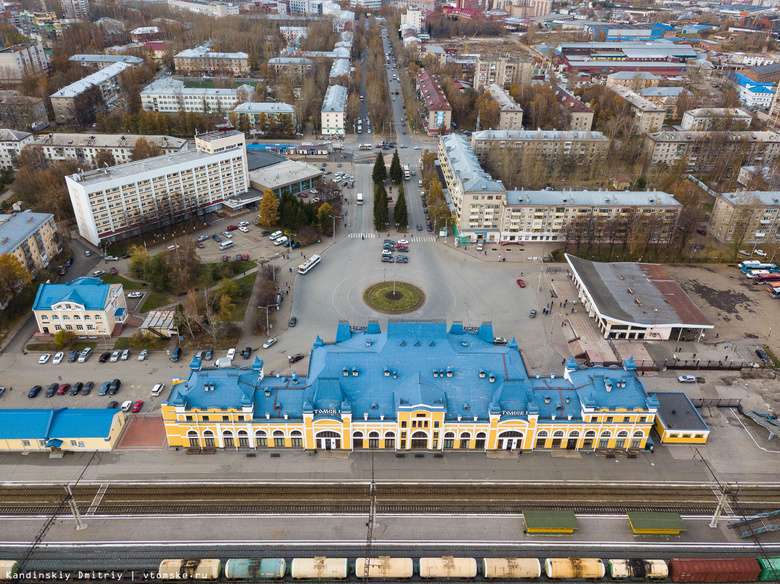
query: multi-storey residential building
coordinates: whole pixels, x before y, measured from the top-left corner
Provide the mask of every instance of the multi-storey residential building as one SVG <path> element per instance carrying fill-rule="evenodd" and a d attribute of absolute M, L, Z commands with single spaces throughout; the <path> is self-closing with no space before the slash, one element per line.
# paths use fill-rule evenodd
<path fill-rule="evenodd" d="M 16 160 L 19 154 L 24 147 L 33 143 L 34 139 L 33 135 L 27 132 L 7 129 L 0 129 L 0 169 L 12 169 L 16 168 Z"/>
<path fill-rule="evenodd" d="M 174 56 L 174 65 L 177 73 L 188 75 L 215 75 L 219 74 L 240 75 L 248 75 L 250 71 L 248 54 L 243 52 L 224 53 L 212 51 L 209 42 L 193 49 L 184 50 Z"/>
<path fill-rule="evenodd" d="M 621 85 L 615 85 L 612 89 L 615 93 L 619 95 L 629 103 L 634 119 L 634 132 L 641 134 L 657 131 L 661 129 L 666 115 L 666 109 L 658 106 L 652 102 L 644 98 L 637 93 Z"/>
<path fill-rule="evenodd" d="M 37 130 L 48 125 L 48 117 L 44 101 L 40 98 L 25 96 L 15 90 L 0 90 L 0 126 L 15 129 L 25 130 L 29 129 Z"/>
<path fill-rule="evenodd" d="M 220 209 L 223 201 L 237 197 L 249 190 L 244 135 L 239 131 L 205 133 L 195 137 L 195 150 L 180 152 L 65 177 L 80 235 L 95 245 L 128 237 Z"/>
<path fill-rule="evenodd" d="M 55 116 L 55 120 L 59 123 L 66 123 L 79 119 L 87 113 L 92 113 L 83 111 L 85 107 L 96 107 L 92 101 L 81 99 L 93 88 L 98 88 L 103 104 L 109 105 L 118 99 L 121 93 L 120 74 L 132 65 L 121 63 L 115 63 L 61 89 L 50 96 Z"/>
<path fill-rule="evenodd" d="M 411 25 L 416 31 L 420 31 L 422 28 L 422 11 L 420 8 L 412 7 L 408 7 L 406 11 L 401 13 L 401 25 Z"/>
<path fill-rule="evenodd" d="M 600 132 L 553 131 L 535 130 L 508 131 L 489 131 L 472 132 L 471 147 L 479 161 L 484 161 L 492 149 L 519 149 L 524 155 L 540 157 L 552 163 L 573 156 L 578 164 L 604 164 L 610 147 L 610 140 Z"/>
<path fill-rule="evenodd" d="M 285 75 L 291 74 L 295 76 L 296 80 L 300 80 L 313 68 L 314 64 L 313 60 L 307 58 L 293 57 L 277 57 L 269 60 L 268 65 L 275 73 L 277 77 L 281 77 Z"/>
<path fill-rule="evenodd" d="M 148 27 L 139 27 L 130 31 L 131 40 L 134 42 L 142 42 L 155 41 L 160 38 L 160 29 L 156 26 L 152 26 Z"/>
<path fill-rule="evenodd" d="M 280 26 L 279 29 L 280 33 L 284 38 L 286 43 L 290 44 L 292 42 L 296 41 L 301 38 L 306 36 L 308 31 L 307 27 L 303 26 Z"/>
<path fill-rule="evenodd" d="M 330 83 L 334 83 L 338 78 L 345 75 L 349 75 L 351 66 L 350 60 L 346 59 L 337 59 L 334 60 L 329 73 L 329 77 Z"/>
<path fill-rule="evenodd" d="M 780 244 L 780 191 L 758 191 L 744 190 L 736 192 L 718 194 L 715 201 L 710 219 L 709 232 L 721 242 L 730 243 L 737 241 L 741 244 Z"/>
<path fill-rule="evenodd" d="M 363 330 L 355 330 L 347 322 L 339 323 L 334 341 L 324 342 L 318 337 L 312 348 L 307 376 L 281 380 L 264 372 L 262 359 L 256 358 L 250 369 L 203 367 L 199 360 L 192 361 L 188 379 L 177 379 L 161 406 L 169 447 L 234 449 L 238 448 L 334 451 L 370 450 L 399 451 L 441 451 L 592 450 L 599 448 L 642 449 L 647 444 L 661 405 L 656 397 L 649 396 L 637 376 L 633 360 L 625 361 L 622 367 L 582 367 L 573 359 L 566 362 L 562 374 L 534 380 L 528 373 L 515 340 L 505 347 L 493 345 L 493 326 L 487 322 L 472 332 L 456 321 L 448 328 L 446 322 L 389 322 L 385 333 L 374 320 Z"/>
<path fill-rule="evenodd" d="M 760 83 L 775 83 L 780 81 L 780 63 L 772 63 L 740 71 L 741 74 L 754 81 Z"/>
<path fill-rule="evenodd" d="M 771 106 L 774 96 L 773 83 L 758 83 L 747 77 L 738 73 L 734 73 L 730 75 L 734 86 L 741 101 L 749 107 L 768 108 Z"/>
<path fill-rule="evenodd" d="M 731 130 L 731 131 L 744 130 L 748 129 L 752 122 L 752 117 L 749 113 L 737 108 L 699 108 L 686 111 L 682 117 L 681 126 L 684 130 L 697 131 Z"/>
<path fill-rule="evenodd" d="M 589 239 L 596 241 L 627 241 L 632 230 L 651 233 L 655 243 L 666 243 L 671 241 L 680 211 L 682 207 L 671 194 L 655 191 L 564 191 L 507 191 L 500 236 L 502 241 L 581 241 Z"/>
<path fill-rule="evenodd" d="M 473 83 L 474 89 L 478 91 L 487 86 L 495 84 L 508 89 L 513 84 L 529 85 L 533 77 L 534 63 L 515 56 L 504 55 L 491 57 L 487 56 L 482 56 L 477 59 L 475 66 Z"/>
<path fill-rule="evenodd" d="M 73 19 L 89 20 L 90 16 L 90 11 L 89 0 L 60 0 L 63 16 L 64 18 Z"/>
<path fill-rule="evenodd" d="M 344 136 L 346 123 L 346 107 L 348 91 L 346 87 L 339 85 L 330 85 L 327 90 L 324 98 L 321 110 L 321 133 L 325 135 L 331 135 Z"/>
<path fill-rule="evenodd" d="M 0 255 L 10 254 L 16 257 L 22 265 L 35 277 L 40 270 L 49 266 L 51 262 L 62 250 L 62 245 L 57 236 L 56 223 L 52 214 L 46 213 L 34 213 L 28 210 L 18 213 L 0 215 Z M 3 309 L 7 305 L 7 301 L 3 301 Z"/>
<path fill-rule="evenodd" d="M 122 283 L 107 284 L 98 278 L 82 277 L 68 283 L 46 283 L 39 286 L 33 307 L 39 334 L 53 335 L 60 330 L 67 330 L 82 338 L 108 337 L 119 334 L 129 315 Z"/>
<path fill-rule="evenodd" d="M 648 100 L 657 106 L 666 109 L 666 117 L 679 117 L 678 105 L 678 101 L 682 95 L 691 95 L 682 87 L 649 87 L 638 91 L 639 95 Z"/>
<path fill-rule="evenodd" d="M 483 169 L 465 137 L 457 133 L 440 137 L 438 154 L 441 170 L 450 196 L 452 211 L 460 234 L 497 240 L 500 228 L 506 190 L 500 182 L 496 181 Z"/>
<path fill-rule="evenodd" d="M 646 72 L 638 71 L 620 71 L 607 76 L 606 81 L 606 87 L 611 89 L 619 85 L 627 88 L 633 91 L 639 91 L 648 87 L 658 87 L 661 77 Z"/>
<path fill-rule="evenodd" d="M 768 131 L 748 132 L 710 132 L 680 131 L 678 132 L 657 132 L 645 136 L 644 148 L 652 164 L 664 164 L 671 166 L 685 155 L 688 171 L 707 172 L 724 156 L 738 154 L 743 165 L 770 165 L 780 154 L 780 135 Z"/>
<path fill-rule="evenodd" d="M 416 79 L 418 97 L 420 98 L 421 106 L 421 112 L 423 127 L 428 135 L 436 135 L 450 130 L 451 124 L 451 119 L 452 109 L 443 91 L 438 83 L 427 71 L 423 71 Z"/>
<path fill-rule="evenodd" d="M 0 81 L 5 82 L 18 82 L 26 75 L 35 75 L 41 73 L 48 73 L 49 69 L 49 59 L 45 52 L 42 44 L 31 44 L 21 44 L 0 48 Z"/>
<path fill-rule="evenodd" d="M 554 94 L 560 105 L 562 111 L 569 121 L 569 125 L 568 130 L 579 132 L 591 132 L 594 116 L 594 112 L 589 106 L 585 104 L 578 98 L 560 85 L 554 85 L 553 90 Z"/>
<path fill-rule="evenodd" d="M 112 154 L 117 164 L 123 164 L 131 161 L 136 142 L 140 138 L 144 138 L 150 146 L 159 148 L 166 154 L 177 153 L 187 148 L 187 140 L 170 136 L 154 135 L 136 135 L 102 134 L 50 133 L 41 135 L 34 141 L 34 145 L 41 148 L 45 158 L 53 160 L 74 160 L 90 165 L 94 165 L 97 154 L 101 151 L 107 151 Z"/>
<path fill-rule="evenodd" d="M 492 84 L 487 88 L 492 98 L 496 100 L 499 106 L 500 114 L 499 127 L 496 129 L 503 130 L 522 130 L 523 110 L 508 93 L 501 87 L 496 84 Z"/>
<path fill-rule="evenodd" d="M 126 63 L 130 65 L 137 66 L 143 64 L 144 60 L 142 58 L 131 55 L 95 54 L 78 54 L 70 57 L 69 62 L 79 64 L 86 68 L 97 70 L 105 68 L 115 63 Z"/>
<path fill-rule="evenodd" d="M 165 76 L 148 85 L 140 92 L 141 102 L 143 109 L 163 113 L 177 113 L 181 111 L 201 113 L 229 112 L 234 110 L 236 106 L 251 99 L 254 89 L 251 85 L 245 84 L 233 89 L 199 88 L 187 88 L 183 81 Z"/>
<path fill-rule="evenodd" d="M 168 6 L 174 9 L 184 10 L 198 14 L 216 18 L 239 15 L 239 5 L 225 2 L 214 1 L 214 0 L 208 2 L 195 0 L 167 0 Z"/>
<path fill-rule="evenodd" d="M 246 102 L 237 106 L 233 111 L 240 118 L 245 115 L 249 126 L 253 131 L 253 133 L 264 132 L 269 122 L 273 122 L 277 127 L 285 123 L 290 129 L 290 131 L 295 131 L 296 120 L 295 109 L 294 107 L 285 103 L 272 103 Z"/>
<path fill-rule="evenodd" d="M 515 0 L 511 6 L 506 6 L 502 9 L 508 10 L 511 16 L 515 18 L 530 19 L 545 16 L 551 13 L 553 4 L 552 0 Z"/>

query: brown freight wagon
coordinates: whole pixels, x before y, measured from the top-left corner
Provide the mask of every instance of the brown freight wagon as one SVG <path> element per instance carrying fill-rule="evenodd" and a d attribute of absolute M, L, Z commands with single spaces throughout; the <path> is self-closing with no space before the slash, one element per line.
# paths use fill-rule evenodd
<path fill-rule="evenodd" d="M 672 558 L 669 562 L 669 569 L 672 582 L 704 582 L 708 583 L 731 582 L 756 582 L 761 572 L 761 568 L 756 558 L 721 558 L 717 559 L 697 558 Z"/>

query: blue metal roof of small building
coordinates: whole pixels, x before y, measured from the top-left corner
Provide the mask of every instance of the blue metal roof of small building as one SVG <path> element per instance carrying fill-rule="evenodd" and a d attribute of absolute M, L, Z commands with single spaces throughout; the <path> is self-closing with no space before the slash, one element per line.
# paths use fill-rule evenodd
<path fill-rule="evenodd" d="M 252 369 L 199 369 L 200 363 L 193 360 L 189 379 L 174 386 L 167 404 L 188 409 L 237 409 L 254 405 L 254 419 L 301 419 L 304 413 L 313 414 L 315 419 L 326 418 L 340 419 L 343 413 L 352 413 L 354 419 L 396 419 L 398 412 L 415 410 L 444 411 L 446 419 L 466 418 L 487 419 L 489 414 L 521 418 L 538 414 L 541 421 L 570 417 L 581 421 L 582 407 L 611 410 L 657 407 L 657 399 L 648 395 L 634 372 L 635 367 L 631 359 L 621 368 L 579 368 L 574 360 L 567 362 L 564 376 L 529 378 L 515 339 L 505 346 L 494 345 L 492 324 L 484 324 L 473 331 L 456 322 L 448 330 L 445 322 L 390 322 L 385 333 L 373 322 L 364 330 L 354 330 L 345 322 L 338 326 L 334 342 L 327 343 L 318 337 L 312 347 L 308 376 L 263 377 L 263 362 L 256 359 Z"/>
<path fill-rule="evenodd" d="M 0 439 L 9 439 L 46 440 L 60 438 L 108 438 L 114 418 L 121 410 L 100 408 L 90 409 L 74 409 L 63 408 L 59 409 L 0 409 Z"/>
<path fill-rule="evenodd" d="M 98 278 L 88 277 L 76 278 L 71 283 L 57 284 L 40 284 L 32 310 L 50 310 L 53 305 L 65 301 L 69 301 L 76 304 L 84 305 L 86 310 L 102 310 L 105 306 L 106 299 L 111 285 L 104 282 Z"/>

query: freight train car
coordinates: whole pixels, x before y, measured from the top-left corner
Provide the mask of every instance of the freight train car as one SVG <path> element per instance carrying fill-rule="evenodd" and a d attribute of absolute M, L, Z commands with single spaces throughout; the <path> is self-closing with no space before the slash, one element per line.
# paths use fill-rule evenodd
<path fill-rule="evenodd" d="M 594 579 L 602 578 L 606 572 L 605 564 L 600 559 L 586 558 L 547 558 L 544 563 L 546 576 L 551 579 L 579 578 Z"/>
<path fill-rule="evenodd" d="M 542 572 L 541 562 L 535 558 L 483 558 L 482 563 L 482 572 L 485 579 L 535 579 L 540 577 Z"/>
<path fill-rule="evenodd" d="M 225 577 L 229 580 L 257 580 L 280 579 L 284 578 L 286 571 L 286 563 L 285 559 L 279 558 L 255 558 L 251 559 L 229 559 L 225 564 Z"/>
<path fill-rule="evenodd" d="M 14 576 L 18 571 L 19 566 L 18 562 L 14 561 L 0 560 L 0 581 L 15 580 Z"/>
<path fill-rule="evenodd" d="M 215 580 L 219 578 L 222 565 L 220 559 L 167 559 L 162 561 L 159 567 L 159 579 L 164 580 Z"/>
<path fill-rule="evenodd" d="M 473 558 L 464 558 L 443 557 L 439 558 L 420 558 L 419 563 L 419 574 L 421 578 L 474 578 L 477 574 L 477 561 Z"/>
<path fill-rule="evenodd" d="M 766 559 L 762 558 L 757 559 L 762 570 L 757 581 L 780 581 L 780 555 Z"/>
<path fill-rule="evenodd" d="M 291 563 L 291 575 L 293 579 L 346 579 L 349 573 L 347 558 L 337 558 L 315 557 L 313 558 L 294 558 Z"/>
<path fill-rule="evenodd" d="M 385 556 L 381 556 L 377 558 L 370 558 L 368 561 L 368 578 L 378 578 L 382 579 L 391 578 L 412 578 L 414 571 L 414 564 L 412 558 L 393 558 Z M 358 558 L 355 562 L 355 571 L 356 577 L 361 579 L 365 576 L 366 558 Z"/>
<path fill-rule="evenodd" d="M 697 558 L 672 558 L 669 562 L 670 574 L 673 582 L 705 582 L 710 583 L 733 582 L 753 582 L 757 580 L 761 572 L 761 567 L 755 558 L 721 558 L 717 559 Z"/>
<path fill-rule="evenodd" d="M 612 559 L 607 561 L 608 573 L 612 579 L 622 579 L 651 580 L 666 579 L 669 574 L 667 563 L 663 560 L 623 559 Z"/>

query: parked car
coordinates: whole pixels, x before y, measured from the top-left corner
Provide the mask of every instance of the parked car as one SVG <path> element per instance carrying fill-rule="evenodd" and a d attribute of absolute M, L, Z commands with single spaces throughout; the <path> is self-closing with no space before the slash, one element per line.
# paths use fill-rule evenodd
<path fill-rule="evenodd" d="M 71 384 L 67 383 L 63 384 L 61 384 L 57 390 L 57 395 L 63 395 L 68 392 L 71 388 Z"/>
<path fill-rule="evenodd" d="M 209 236 L 205 235 L 200 235 L 202 236 L 198 236 L 197 240 L 198 242 L 202 242 L 208 240 L 209 238 Z"/>
<path fill-rule="evenodd" d="M 384 263 L 393 263 L 394 261 L 393 257 L 388 255 L 384 255 L 381 257 L 381 261 Z"/>
<path fill-rule="evenodd" d="M 170 359 L 173 362 L 178 362 L 182 355 L 182 351 L 181 347 L 176 347 L 171 354 Z"/>
<path fill-rule="evenodd" d="M 55 354 L 53 359 L 52 362 L 55 366 L 61 363 L 64 357 L 64 352 L 60 351 Z"/>
<path fill-rule="evenodd" d="M 69 267 L 73 265 L 74 260 L 72 256 L 68 258 L 65 263 L 65 266 Z"/>
<path fill-rule="evenodd" d="M 121 408 L 124 412 L 128 412 L 131 408 L 133 403 L 131 400 L 128 400 L 123 402 Z"/>
<path fill-rule="evenodd" d="M 239 227 L 246 227 L 250 225 L 251 224 L 247 221 L 242 221 L 238 223 Z"/>
<path fill-rule="evenodd" d="M 503 337 L 495 337 L 493 343 L 496 345 L 507 345 L 508 343 L 507 339 Z"/>
<path fill-rule="evenodd" d="M 120 359 L 124 361 L 128 360 L 131 354 L 130 349 L 124 349 L 122 352 Z"/>
<path fill-rule="evenodd" d="M 213 360 L 213 350 L 212 348 L 208 348 L 205 352 L 205 360 L 209 361 Z"/>
<path fill-rule="evenodd" d="M 238 230 L 244 233 L 248 233 L 249 230 L 248 227 L 244 226 L 240 226 Z"/>
<path fill-rule="evenodd" d="M 165 388 L 165 385 L 161 383 L 158 383 L 153 386 L 153 388 L 151 392 L 151 396 L 154 397 L 159 396 Z"/>
<path fill-rule="evenodd" d="M 222 235 L 229 239 L 232 239 L 232 235 L 229 231 L 225 231 L 221 233 L 223 234 Z"/>
<path fill-rule="evenodd" d="M 524 288 L 525 288 L 525 284 L 524 280 L 520 279 L 517 279 L 517 283 L 519 287 Z"/>
<path fill-rule="evenodd" d="M 299 361 L 303 359 L 304 355 L 300 353 L 294 355 L 288 356 L 288 359 L 291 364 Z"/>
<path fill-rule="evenodd" d="M 701 235 L 707 236 L 707 232 L 705 229 L 701 228 L 700 228 L 695 231 Z"/>
<path fill-rule="evenodd" d="M 105 259 L 107 261 L 117 261 L 120 259 L 116 256 L 108 255 L 110 256 L 106 256 Z"/>
<path fill-rule="evenodd" d="M 228 351 L 226 357 L 232 360 L 233 360 L 235 356 L 236 350 L 235 348 L 230 348 Z"/>
<path fill-rule="evenodd" d="M 148 350 L 144 349 L 139 353 L 138 359 L 139 361 L 143 361 L 147 359 L 148 357 Z"/>
<path fill-rule="evenodd" d="M 762 362 L 767 363 L 770 361 L 769 354 L 768 356 L 767 352 L 762 349 L 757 349 L 755 352 L 756 354 Z"/>
<path fill-rule="evenodd" d="M 91 251 L 89 250 L 85 250 L 85 255 L 86 257 L 90 257 L 91 255 Z"/>
<path fill-rule="evenodd" d="M 296 316 L 292 316 L 290 319 L 289 324 L 290 327 L 295 327 L 297 323 L 297 318 Z"/>
<path fill-rule="evenodd" d="M 223 240 L 218 236 L 220 235 L 215 234 L 213 236 L 212 234 L 212 239 L 216 242 L 220 242 Z"/>
<path fill-rule="evenodd" d="M 529 314 L 530 319 L 531 318 L 535 318 L 537 314 L 537 311 L 534 309 L 532 309 Z"/>
<path fill-rule="evenodd" d="M 695 383 L 696 381 L 696 377 L 691 375 L 680 375 L 682 376 L 678 376 L 678 382 L 683 383 Z"/>
<path fill-rule="evenodd" d="M 84 395 L 89 395 L 94 386 L 94 382 L 90 381 L 87 381 L 83 386 L 81 390 L 81 394 Z"/>
<path fill-rule="evenodd" d="M 112 401 L 108 403 L 107 408 L 108 409 L 118 409 L 119 407 L 119 405 L 118 401 Z"/>
<path fill-rule="evenodd" d="M 122 350 L 117 349 L 112 352 L 110 358 L 110 362 L 115 363 L 113 362 L 118 362 L 122 354 Z"/>
<path fill-rule="evenodd" d="M 81 382 L 77 382 L 71 387 L 70 391 L 70 395 L 73 396 L 78 395 L 81 390 L 83 387 L 83 383 Z"/>
<path fill-rule="evenodd" d="M 76 362 L 80 354 L 80 351 L 76 350 L 74 350 L 70 352 L 67 361 L 70 363 Z"/>
<path fill-rule="evenodd" d="M 111 383 L 110 381 L 106 381 L 102 383 L 98 393 L 99 396 L 103 396 L 107 394 L 110 387 Z"/>
<path fill-rule="evenodd" d="M 760 249 L 757 249 L 753 252 L 757 255 L 761 257 L 767 257 L 768 255 L 767 253 Z"/>
<path fill-rule="evenodd" d="M 483 244 L 484 243 L 481 242 L 477 243 L 476 250 L 478 251 L 482 251 L 483 249 Z"/>
<path fill-rule="evenodd" d="M 121 381 L 117 378 L 110 383 L 109 391 L 108 389 L 109 396 L 110 395 L 115 395 L 118 391 L 121 386 Z"/>
<path fill-rule="evenodd" d="M 57 392 L 59 385 L 58 383 L 52 383 L 47 389 L 45 395 L 45 397 L 49 398 L 51 397 Z"/>
<path fill-rule="evenodd" d="M 130 298 L 142 298 L 144 293 L 140 291 L 135 291 L 127 294 L 127 297 Z"/>
<path fill-rule="evenodd" d="M 39 357 L 39 364 L 46 364 L 52 356 L 48 353 L 45 353 Z"/>
<path fill-rule="evenodd" d="M 232 231 L 238 229 L 238 226 L 236 225 L 230 225 L 227 227 L 227 231 Z"/>
<path fill-rule="evenodd" d="M 241 355 L 244 360 L 249 359 L 251 355 L 251 351 L 252 351 L 251 347 L 247 346 L 241 351 Z"/>
<path fill-rule="evenodd" d="M 111 352 L 106 352 L 102 353 L 99 359 L 100 364 L 101 363 L 107 363 L 111 356 Z"/>
<path fill-rule="evenodd" d="M 106 272 L 105 270 L 96 270 L 92 272 L 92 276 L 97 278 L 107 273 Z"/>
<path fill-rule="evenodd" d="M 91 355 L 92 353 L 92 348 L 88 347 L 81 351 L 81 352 L 78 357 L 78 361 L 79 363 L 83 363 L 87 361 Z"/>
<path fill-rule="evenodd" d="M 405 255 L 399 255 L 395 257 L 395 263 L 400 263 L 405 264 L 409 261 L 407 256 Z"/>
<path fill-rule="evenodd" d="M 68 266 L 64 265 L 60 267 L 59 274 L 61 276 L 67 275 L 66 274 L 68 270 Z"/>
<path fill-rule="evenodd" d="M 417 224 L 417 231 L 422 231 L 422 226 L 421 224 Z"/>
<path fill-rule="evenodd" d="M 277 339 L 275 338 L 270 338 L 263 344 L 263 348 L 265 349 L 269 348 L 276 343 Z"/>
<path fill-rule="evenodd" d="M 113 275 L 117 275 L 118 273 L 118 272 L 117 268 L 113 267 L 111 267 L 109 271 L 110 274 Z"/>
<path fill-rule="evenodd" d="M 221 257 L 223 263 L 225 262 L 229 262 L 230 260 L 229 256 L 225 255 L 223 255 L 222 258 Z"/>
<path fill-rule="evenodd" d="M 36 385 L 31 388 L 28 393 L 28 398 L 35 398 L 39 394 L 42 389 L 42 386 L 38 385 Z"/>
<path fill-rule="evenodd" d="M 132 406 L 131 411 L 132 413 L 136 413 L 140 412 L 142 408 L 144 403 L 143 400 L 137 400 Z"/>

